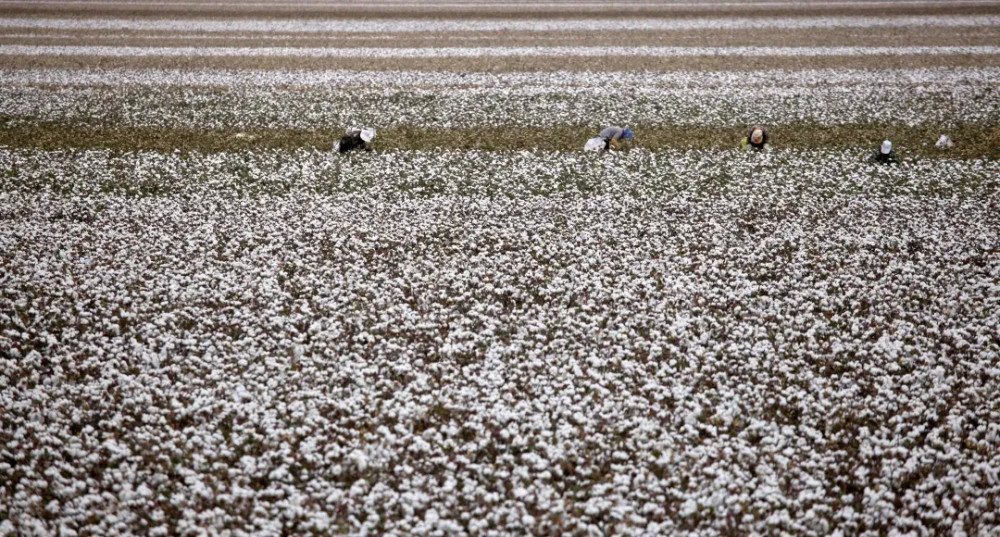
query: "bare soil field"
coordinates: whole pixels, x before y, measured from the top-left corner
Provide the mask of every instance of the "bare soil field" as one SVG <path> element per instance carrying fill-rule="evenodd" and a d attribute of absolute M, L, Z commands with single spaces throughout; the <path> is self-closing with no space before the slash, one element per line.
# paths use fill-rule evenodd
<path fill-rule="evenodd" d="M 330 142 L 340 136 L 339 130 L 208 130 L 129 128 L 98 128 L 57 124 L 0 128 L 0 145 L 55 150 L 61 148 L 90 149 L 216 152 L 225 150 L 278 149 L 307 148 L 324 151 L 329 150 Z M 898 149 L 915 158 L 1000 158 L 1000 126 L 956 125 L 948 129 L 950 136 L 959 142 L 957 149 L 944 153 L 927 142 L 935 139 L 941 129 L 935 125 L 908 127 L 890 124 L 838 125 L 834 126 L 792 124 L 782 126 L 773 139 L 775 144 L 803 149 L 874 147 L 887 138 L 894 140 Z M 418 128 L 382 128 L 379 137 L 379 147 L 385 150 L 457 150 L 502 151 L 521 150 L 570 151 L 578 149 L 579 142 L 595 134 L 589 127 L 556 127 L 541 133 L 528 128 L 475 128 L 453 129 Z M 683 149 L 687 148 L 727 150 L 736 147 L 743 133 L 741 129 L 729 127 L 651 126 L 636 125 L 642 134 L 635 144 L 647 150 Z"/>
<path fill-rule="evenodd" d="M 373 2 L 362 5 L 351 2 L 217 2 L 199 0 L 181 2 L 29 1 L 7 1 L 1 5 L 8 16 L 133 17 L 276 18 L 361 19 L 376 16 L 382 18 L 497 18 L 530 19 L 573 16 L 608 17 L 629 17 L 633 16 L 685 18 L 728 16 L 751 17 L 816 16 L 856 15 L 878 17 L 888 17 L 908 15 L 968 15 L 997 14 L 1000 9 L 995 2 L 956 1 L 952 2 L 919 1 L 891 2 L 832 2 L 826 1 L 782 2 L 631 2 L 625 5 L 612 5 L 600 2 Z"/>

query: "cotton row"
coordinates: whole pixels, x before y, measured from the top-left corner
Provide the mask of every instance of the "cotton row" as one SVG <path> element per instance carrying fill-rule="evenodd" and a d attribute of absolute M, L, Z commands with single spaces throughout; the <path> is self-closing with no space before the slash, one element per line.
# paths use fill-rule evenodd
<path fill-rule="evenodd" d="M 802 122 L 830 125 L 868 123 L 917 124 L 994 123 L 1000 121 L 1000 100 L 995 98 L 996 86 L 992 81 L 980 79 L 938 84 L 923 82 L 887 86 L 875 81 L 865 84 L 821 86 L 762 86 L 749 91 L 745 85 L 702 87 L 615 86 L 615 92 L 604 86 L 568 87 L 470 87 L 429 89 L 381 87 L 234 87 L 120 86 L 112 93 L 98 86 L 0 85 L 0 114 L 8 117 L 11 125 L 63 122 L 94 126 L 129 126 L 200 129 L 312 129 L 353 124 L 371 124 L 383 127 L 409 126 L 443 128 L 500 127 L 533 127 L 543 137 L 545 128 L 556 126 L 600 125 L 612 122 L 650 126 L 741 126 L 759 122 L 771 124 Z"/>

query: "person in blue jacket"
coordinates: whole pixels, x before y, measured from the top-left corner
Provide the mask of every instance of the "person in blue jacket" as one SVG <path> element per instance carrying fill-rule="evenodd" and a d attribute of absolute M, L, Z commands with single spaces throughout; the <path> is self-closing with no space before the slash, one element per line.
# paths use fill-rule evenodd
<path fill-rule="evenodd" d="M 612 148 L 619 149 L 626 142 L 630 142 L 634 140 L 634 132 L 628 127 L 623 128 L 615 126 L 610 126 L 600 131 L 598 136 L 605 141 L 604 152 Z"/>

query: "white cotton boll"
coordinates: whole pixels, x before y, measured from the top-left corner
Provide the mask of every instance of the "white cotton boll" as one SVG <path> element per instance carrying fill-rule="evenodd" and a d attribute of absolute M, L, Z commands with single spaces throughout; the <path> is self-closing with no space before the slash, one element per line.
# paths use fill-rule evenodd
<path fill-rule="evenodd" d="M 435 525 L 439 522 L 440 516 L 436 509 L 431 508 L 426 511 L 424 517 L 424 522 L 433 527 Z"/>
<path fill-rule="evenodd" d="M 329 505 L 336 505 L 343 500 L 345 495 L 344 491 L 338 489 L 334 489 L 326 498 L 325 502 Z"/>
<path fill-rule="evenodd" d="M 368 458 L 362 451 L 358 450 L 353 450 L 348 456 L 348 460 L 358 472 L 364 472 L 368 467 Z"/>
<path fill-rule="evenodd" d="M 683 502 L 678 512 L 681 517 L 687 517 L 692 515 L 696 513 L 698 509 L 698 505 L 695 500 L 690 498 Z"/>
<path fill-rule="evenodd" d="M 360 497 L 366 494 L 368 489 L 368 482 L 364 479 L 358 479 L 352 486 L 349 491 L 349 496 L 356 498 Z"/>

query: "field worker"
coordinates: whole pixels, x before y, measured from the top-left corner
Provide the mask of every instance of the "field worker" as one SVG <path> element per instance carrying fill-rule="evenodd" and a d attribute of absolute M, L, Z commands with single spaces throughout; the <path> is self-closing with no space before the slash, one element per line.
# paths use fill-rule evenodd
<path fill-rule="evenodd" d="M 741 145 L 744 150 L 756 150 L 762 152 L 768 152 L 770 148 L 769 143 L 769 134 L 765 126 L 756 125 L 750 128 L 746 137 L 741 140 Z"/>
<path fill-rule="evenodd" d="M 371 128 L 362 129 L 354 127 L 349 127 L 339 141 L 335 142 L 333 148 L 335 152 L 344 153 L 354 150 L 372 151 L 371 142 L 376 134 L 375 129 Z"/>
<path fill-rule="evenodd" d="M 615 126 L 610 126 L 600 131 L 599 136 L 604 142 L 603 152 L 611 148 L 619 149 L 624 142 L 631 142 L 634 138 L 634 132 L 628 127 L 623 128 Z"/>
<path fill-rule="evenodd" d="M 871 156 L 870 160 L 880 164 L 898 164 L 900 161 L 896 154 L 893 150 L 891 141 L 885 139 L 882 143 L 878 151 Z"/>

